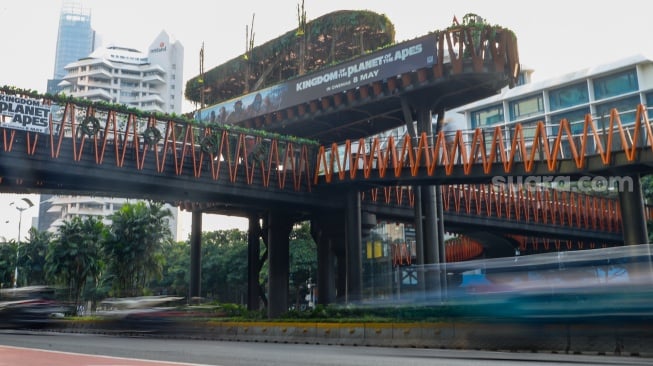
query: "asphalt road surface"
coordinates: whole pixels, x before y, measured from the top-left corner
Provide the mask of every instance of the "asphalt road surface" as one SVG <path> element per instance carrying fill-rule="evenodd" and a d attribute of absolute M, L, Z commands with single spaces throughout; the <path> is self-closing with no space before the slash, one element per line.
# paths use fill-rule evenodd
<path fill-rule="evenodd" d="M 228 342 L 197 340 L 157 339 L 120 337 L 84 334 L 65 334 L 41 332 L 1 331 L 0 336 L 0 366 L 98 366 L 102 365 L 121 366 L 182 365 L 220 365 L 224 366 L 243 365 L 289 366 L 324 365 L 397 366 L 426 365 L 432 366 L 449 365 L 461 366 L 468 365 L 508 366 L 517 365 L 593 365 L 653 365 L 653 359 L 644 357 L 589 355 L 573 355 L 546 353 L 526 353 L 400 348 L 361 347 L 243 342 Z"/>

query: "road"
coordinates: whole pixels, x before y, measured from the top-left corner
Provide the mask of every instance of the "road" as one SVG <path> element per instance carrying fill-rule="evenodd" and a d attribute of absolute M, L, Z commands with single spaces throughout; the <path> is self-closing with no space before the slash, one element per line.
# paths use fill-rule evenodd
<path fill-rule="evenodd" d="M 653 359 L 643 357 L 587 355 L 574 355 L 543 353 L 526 353 L 425 349 L 337 346 L 293 344 L 229 342 L 195 340 L 132 338 L 85 334 L 67 334 L 5 330 L 0 333 L 0 366 L 92 366 L 101 365 L 124 366 L 179 365 L 200 365 L 243 366 L 247 365 L 286 366 L 326 365 L 357 366 L 418 366 L 425 365 L 434 366 L 451 365 L 456 366 L 479 365 L 497 366 L 514 365 L 621 365 L 653 365 Z"/>

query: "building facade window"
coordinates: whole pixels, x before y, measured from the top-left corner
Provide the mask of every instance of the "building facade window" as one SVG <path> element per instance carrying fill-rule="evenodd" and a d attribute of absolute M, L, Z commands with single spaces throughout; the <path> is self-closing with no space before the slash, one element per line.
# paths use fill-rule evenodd
<path fill-rule="evenodd" d="M 542 94 L 531 96 L 521 99 L 509 102 L 510 110 L 510 117 L 512 121 L 523 118 L 530 117 L 535 115 L 544 113 L 544 103 Z"/>
<path fill-rule="evenodd" d="M 634 96 L 597 105 L 596 109 L 597 118 L 608 127 L 611 110 L 615 107 L 619 112 L 621 123 L 625 125 L 634 123 L 636 114 L 636 109 L 640 102 L 639 96 Z"/>
<path fill-rule="evenodd" d="M 647 114 L 650 120 L 653 120 L 653 92 L 650 92 L 645 95 L 645 97 Z"/>
<path fill-rule="evenodd" d="M 519 73 L 517 83 L 518 87 L 520 85 L 523 85 L 527 83 L 527 81 L 524 73 L 522 72 L 523 73 Z"/>
<path fill-rule="evenodd" d="M 622 72 L 599 78 L 593 80 L 595 100 L 603 99 L 631 92 L 637 91 L 639 89 L 636 70 L 634 68 L 629 70 Z"/>
<path fill-rule="evenodd" d="M 552 136 L 557 136 L 559 129 L 560 123 L 563 119 L 567 119 L 570 125 L 571 133 L 575 135 L 583 133 L 585 116 L 591 112 L 588 107 L 578 109 L 557 114 L 551 116 L 551 124 L 552 128 L 551 130 Z M 563 137 L 566 133 L 563 129 Z"/>
<path fill-rule="evenodd" d="M 477 128 L 481 128 L 505 122 L 504 121 L 504 114 L 503 107 L 501 104 L 493 106 L 477 111 L 471 112 L 471 126 L 473 129 Z"/>
<path fill-rule="evenodd" d="M 534 119 L 532 120 L 526 121 L 510 125 L 510 134 L 511 140 L 514 140 L 516 133 L 516 126 L 521 124 L 522 136 L 527 145 L 531 144 L 534 138 L 537 127 L 539 122 L 545 122 L 541 119 Z"/>
<path fill-rule="evenodd" d="M 589 101 L 589 95 L 586 81 L 581 83 L 580 83 L 553 90 L 549 91 L 549 102 L 550 110 L 553 111 L 588 103 Z"/>

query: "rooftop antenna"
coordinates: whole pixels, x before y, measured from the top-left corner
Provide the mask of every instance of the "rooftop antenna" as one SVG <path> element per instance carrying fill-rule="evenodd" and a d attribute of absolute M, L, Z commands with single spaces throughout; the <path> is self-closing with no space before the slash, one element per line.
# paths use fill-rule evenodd
<path fill-rule="evenodd" d="M 298 27 L 295 35 L 299 38 L 298 63 L 298 75 L 303 75 L 305 72 L 305 60 L 306 54 L 307 42 L 306 27 L 307 29 L 306 12 L 304 6 L 304 0 L 302 0 L 301 5 L 297 4 L 297 9 Z"/>
<path fill-rule="evenodd" d="M 253 56 L 252 51 L 254 47 L 254 35 L 255 37 L 254 28 L 254 24 L 255 12 L 252 16 L 251 29 L 246 24 L 245 32 L 246 48 L 245 52 L 244 59 L 246 65 L 245 72 L 245 78 L 244 93 L 248 93 L 250 88 L 249 85 L 249 81 L 251 70 L 250 71 L 251 65 L 250 60 Z"/>
<path fill-rule="evenodd" d="M 200 87 L 200 100 L 201 104 L 200 109 L 203 109 L 205 105 L 205 97 L 204 76 L 204 42 L 202 42 L 202 44 L 199 55 L 200 59 L 199 63 L 200 71 L 200 81 L 199 79 Z"/>

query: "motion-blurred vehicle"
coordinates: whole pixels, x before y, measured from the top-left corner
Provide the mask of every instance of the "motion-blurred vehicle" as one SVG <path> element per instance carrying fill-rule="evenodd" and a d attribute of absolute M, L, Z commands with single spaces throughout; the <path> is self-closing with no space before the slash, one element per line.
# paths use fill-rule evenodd
<path fill-rule="evenodd" d="M 43 327 L 52 324 L 57 318 L 61 318 L 71 310 L 69 307 L 55 299 L 55 289 L 47 286 L 31 286 L 27 287 L 4 289 L 0 289 L 0 328 L 34 328 Z"/>
<path fill-rule="evenodd" d="M 508 258 L 499 258 L 448 264 L 447 270 L 463 274 L 464 281 L 456 288 L 449 288 L 451 304 L 464 305 L 473 310 L 470 315 L 489 318 L 551 322 L 613 322 L 617 324 L 625 322 L 653 322 L 653 256 L 653 244 L 636 245 L 565 252 L 558 252 Z M 474 283 L 469 278 L 478 279 L 480 275 L 485 281 Z"/>
<path fill-rule="evenodd" d="M 176 311 L 184 297 L 168 296 L 141 296 L 139 297 L 111 298 L 106 299 L 101 302 L 98 311 L 94 314 L 97 316 L 113 322 L 113 325 L 124 331 L 145 332 L 160 332 L 168 330 L 175 325 L 184 312 Z"/>

